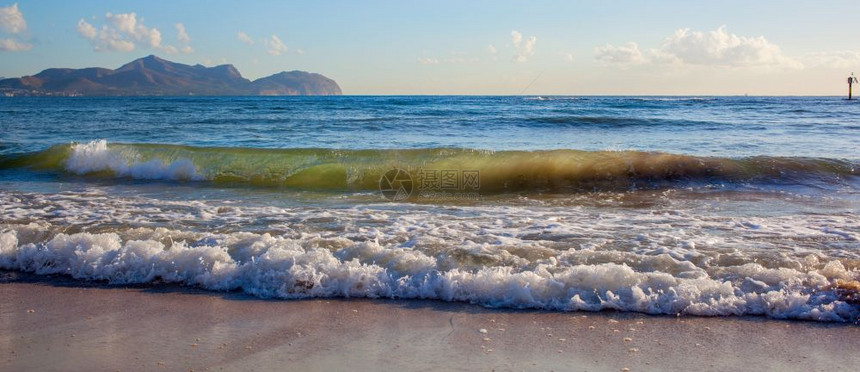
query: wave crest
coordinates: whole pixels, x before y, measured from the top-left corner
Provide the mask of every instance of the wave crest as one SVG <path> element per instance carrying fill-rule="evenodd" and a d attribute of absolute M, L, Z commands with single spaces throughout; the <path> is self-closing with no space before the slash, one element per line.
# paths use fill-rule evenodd
<path fill-rule="evenodd" d="M 395 168 L 406 170 L 417 183 L 428 171 L 458 173 L 469 171 L 479 176 L 480 193 L 491 194 L 513 192 L 569 192 L 619 190 L 685 186 L 691 183 L 745 183 L 803 185 L 810 186 L 851 184 L 860 174 L 860 167 L 850 161 L 833 159 L 777 157 L 722 158 L 635 151 L 589 151 L 567 150 L 525 151 L 488 151 L 465 149 L 403 149 L 379 150 L 219 148 L 196 147 L 155 144 L 108 144 L 104 139 L 87 143 L 59 146 L 15 159 L 0 159 L 0 168 L 31 167 L 94 177 L 199 181 L 246 186 L 281 187 L 315 190 L 339 190 L 376 191 L 383 173 Z"/>
<path fill-rule="evenodd" d="M 119 177 L 129 177 L 137 179 L 151 179 L 156 180 L 160 179 L 177 180 L 202 180 L 206 179 L 197 170 L 192 160 L 185 158 L 177 159 L 169 162 L 164 160 L 155 158 L 142 160 L 140 155 L 132 149 L 117 151 L 108 148 L 106 140 L 98 140 L 83 144 L 72 144 L 68 158 L 65 163 L 65 170 L 81 175 L 108 171 Z"/>

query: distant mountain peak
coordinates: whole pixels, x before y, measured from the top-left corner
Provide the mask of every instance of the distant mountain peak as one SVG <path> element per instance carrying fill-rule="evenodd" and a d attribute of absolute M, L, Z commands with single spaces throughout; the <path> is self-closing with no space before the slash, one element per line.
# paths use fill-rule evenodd
<path fill-rule="evenodd" d="M 252 84 L 257 94 L 262 95 L 309 95 L 313 94 L 322 95 L 341 95 L 342 93 L 340 88 L 335 81 L 322 75 L 303 71 L 284 71 L 262 78 L 255 80 Z M 325 93 L 311 93 L 313 92 L 327 92 Z"/>
<path fill-rule="evenodd" d="M 210 68 L 217 71 L 221 71 L 229 76 L 235 77 L 238 78 L 242 78 L 241 74 L 237 68 L 231 64 L 222 64 L 224 65 L 220 65 Z"/>
<path fill-rule="evenodd" d="M 0 80 L 0 91 L 16 93 L 40 94 L 121 95 L 340 95 L 341 91 L 336 82 L 320 74 L 299 71 L 281 72 L 252 82 L 244 78 L 236 67 L 230 64 L 208 67 L 198 64 L 192 66 L 163 59 L 155 55 L 148 55 L 125 64 L 115 70 L 100 68 L 70 69 L 47 69 L 33 76 Z"/>

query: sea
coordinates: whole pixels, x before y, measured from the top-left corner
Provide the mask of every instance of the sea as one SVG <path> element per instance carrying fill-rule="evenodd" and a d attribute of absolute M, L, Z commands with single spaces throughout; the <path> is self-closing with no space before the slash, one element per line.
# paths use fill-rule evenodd
<path fill-rule="evenodd" d="M 219 292 L 235 291 L 270 299 L 357 298 L 463 302 L 493 308 L 571 312 L 608 310 L 678 316 L 744 316 L 855 323 L 860 319 L 860 102 L 829 97 L 401 96 L 321 97 L 0 97 L 0 269 L 74 278 L 118 285 L 181 285 Z"/>

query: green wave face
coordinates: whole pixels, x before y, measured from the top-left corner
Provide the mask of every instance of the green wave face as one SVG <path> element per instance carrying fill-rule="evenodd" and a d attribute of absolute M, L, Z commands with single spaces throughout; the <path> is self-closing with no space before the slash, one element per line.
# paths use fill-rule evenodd
<path fill-rule="evenodd" d="M 811 182 L 841 183 L 860 175 L 857 165 L 848 161 L 831 159 L 774 157 L 731 158 L 701 157 L 650 152 L 554 150 L 548 151 L 487 151 L 464 149 L 406 149 L 372 150 L 217 148 L 153 144 L 109 144 L 103 140 L 84 144 L 58 145 L 44 151 L 0 160 L 0 168 L 28 168 L 102 178 L 156 179 L 209 182 L 215 184 L 260 187 L 279 187 L 314 190 L 339 190 L 370 191 L 379 189 L 381 177 L 392 169 L 402 169 L 411 176 L 414 188 L 467 191 L 486 193 L 525 192 L 566 192 L 627 189 L 635 187 L 664 187 L 680 182 L 776 182 L 805 184 Z"/>

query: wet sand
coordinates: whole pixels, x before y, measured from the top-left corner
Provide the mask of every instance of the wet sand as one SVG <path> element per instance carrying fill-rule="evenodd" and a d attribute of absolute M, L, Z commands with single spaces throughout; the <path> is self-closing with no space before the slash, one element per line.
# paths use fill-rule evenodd
<path fill-rule="evenodd" d="M 344 299 L 332 300 L 263 300 L 237 293 L 217 293 L 173 286 L 116 287 L 77 281 L 62 277 L 44 277 L 12 272 L 0 272 L 0 371 L 61 371 L 108 370 L 126 371 L 285 370 L 407 370 L 426 371 L 449 370 L 537 370 L 576 371 L 757 370 L 848 371 L 860 364 L 860 325 L 771 320 L 753 317 L 706 318 L 653 316 L 627 313 L 561 313 L 486 309 L 479 306 L 428 301 Z"/>

